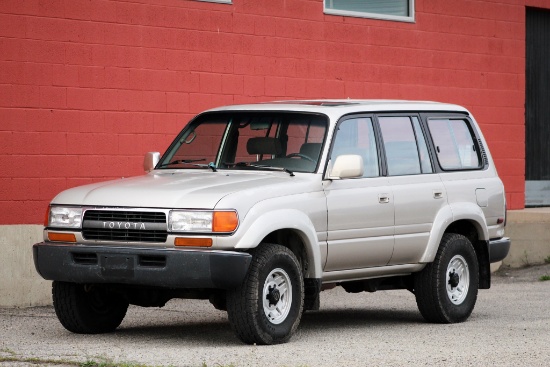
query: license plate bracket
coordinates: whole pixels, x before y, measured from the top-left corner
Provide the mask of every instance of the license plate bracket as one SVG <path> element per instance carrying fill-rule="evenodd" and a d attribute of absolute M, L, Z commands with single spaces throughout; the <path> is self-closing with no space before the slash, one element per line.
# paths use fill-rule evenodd
<path fill-rule="evenodd" d="M 100 261 L 101 273 L 105 278 L 114 279 L 130 279 L 134 277 L 134 264 L 135 262 L 133 256 L 125 255 L 100 255 Z"/>

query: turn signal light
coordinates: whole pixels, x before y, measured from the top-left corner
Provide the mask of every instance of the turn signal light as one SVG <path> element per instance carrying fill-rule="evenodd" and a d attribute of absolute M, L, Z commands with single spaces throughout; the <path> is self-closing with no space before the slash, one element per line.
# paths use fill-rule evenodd
<path fill-rule="evenodd" d="M 212 228 L 213 232 L 233 232 L 237 228 L 238 224 L 238 220 L 237 213 L 232 211 L 217 211 L 213 213 L 213 223 Z"/>
<path fill-rule="evenodd" d="M 64 233 L 48 232 L 48 240 L 50 241 L 63 242 L 70 242 L 74 243 L 76 242 L 76 238 L 74 234 L 72 233 Z"/>
<path fill-rule="evenodd" d="M 197 247 L 211 247 L 212 245 L 212 239 L 210 238 L 192 238 L 176 237 L 174 241 L 174 245 L 176 246 Z"/>

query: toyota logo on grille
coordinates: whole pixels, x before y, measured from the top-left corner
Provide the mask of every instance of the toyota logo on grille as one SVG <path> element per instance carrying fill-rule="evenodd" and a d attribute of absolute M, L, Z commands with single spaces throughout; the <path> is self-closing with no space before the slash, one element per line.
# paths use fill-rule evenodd
<path fill-rule="evenodd" d="M 146 230 L 145 223 L 139 222 L 108 222 L 104 221 L 103 224 L 103 228 L 108 229 L 125 229 L 142 230 Z"/>

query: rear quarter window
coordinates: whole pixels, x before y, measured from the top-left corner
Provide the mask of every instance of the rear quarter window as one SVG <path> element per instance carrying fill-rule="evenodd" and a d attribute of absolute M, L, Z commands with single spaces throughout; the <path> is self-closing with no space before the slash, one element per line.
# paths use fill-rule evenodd
<path fill-rule="evenodd" d="M 428 119 L 428 126 L 432 137 L 436 152 L 437 158 L 442 169 L 447 170 L 459 170 L 476 169 L 481 168 L 481 161 L 477 146 L 471 130 L 467 121 L 462 119 L 438 119 Z"/>

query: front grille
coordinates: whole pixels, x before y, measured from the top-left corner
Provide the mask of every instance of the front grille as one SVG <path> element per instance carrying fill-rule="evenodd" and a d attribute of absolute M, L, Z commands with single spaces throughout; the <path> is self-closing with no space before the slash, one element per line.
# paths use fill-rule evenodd
<path fill-rule="evenodd" d="M 87 210 L 84 215 L 83 222 L 83 237 L 87 240 L 113 241 L 122 242 L 165 242 L 167 237 L 166 213 L 160 212 L 120 211 L 108 210 Z"/>
<path fill-rule="evenodd" d="M 125 230 L 111 229 L 95 229 L 83 229 L 83 237 L 87 240 L 100 240 L 107 241 L 130 242 L 165 242 L 167 237 L 167 231 L 154 231 L 156 230 L 148 231 Z"/>
<path fill-rule="evenodd" d="M 87 210 L 85 213 L 84 220 L 107 221 L 139 222 L 160 223 L 166 223 L 166 214 L 162 212 L 146 212 L 120 211 L 98 210 Z"/>

